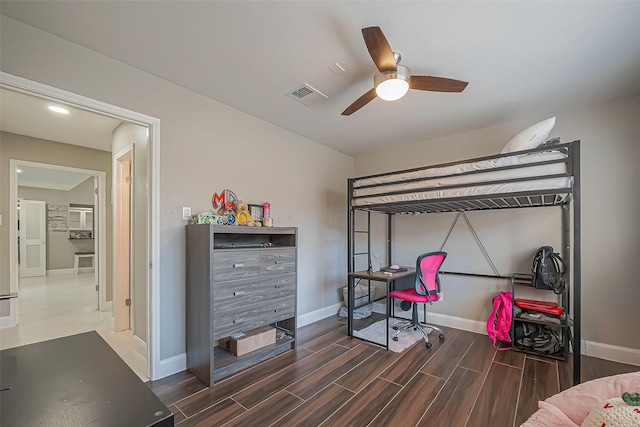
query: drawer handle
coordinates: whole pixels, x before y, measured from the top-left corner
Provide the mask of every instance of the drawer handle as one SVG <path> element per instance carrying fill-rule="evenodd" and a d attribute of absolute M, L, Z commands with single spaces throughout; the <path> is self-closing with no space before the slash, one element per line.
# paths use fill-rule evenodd
<path fill-rule="evenodd" d="M 245 291 L 237 291 L 232 293 L 234 294 L 232 295 L 236 296 L 245 294 Z"/>
<path fill-rule="evenodd" d="M 240 268 L 245 266 L 245 264 L 243 263 L 235 263 L 237 264 L 233 264 L 233 268 Z"/>
<path fill-rule="evenodd" d="M 281 288 L 285 285 L 281 284 L 276 284 L 275 286 L 276 290 L 277 288 Z"/>
<path fill-rule="evenodd" d="M 243 319 L 234 319 L 233 322 L 235 324 L 243 321 Z"/>

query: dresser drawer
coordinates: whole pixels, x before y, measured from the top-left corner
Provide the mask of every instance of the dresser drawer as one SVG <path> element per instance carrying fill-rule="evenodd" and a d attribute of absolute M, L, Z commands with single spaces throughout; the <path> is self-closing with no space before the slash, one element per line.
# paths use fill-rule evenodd
<path fill-rule="evenodd" d="M 258 276 L 260 272 L 260 250 L 254 250 L 238 251 L 232 250 L 220 250 L 214 251 L 213 260 L 213 277 L 214 281 L 219 281 L 244 278 Z"/>
<path fill-rule="evenodd" d="M 260 274 L 280 274 L 289 272 L 294 273 L 296 270 L 296 253 L 295 249 L 286 249 L 282 250 L 262 250 L 260 256 Z"/>
<path fill-rule="evenodd" d="M 226 337 L 237 332 L 244 332 L 282 320 L 293 317 L 295 312 L 295 297 L 291 296 L 243 307 L 240 309 L 234 309 L 224 310 L 214 313 L 214 339 L 218 339 Z"/>
<path fill-rule="evenodd" d="M 228 309 L 237 308 L 260 302 L 271 300 L 287 296 L 295 295 L 295 274 L 285 274 L 285 275 L 261 277 L 220 282 L 214 283 L 214 299 L 213 308 L 214 312 Z"/>

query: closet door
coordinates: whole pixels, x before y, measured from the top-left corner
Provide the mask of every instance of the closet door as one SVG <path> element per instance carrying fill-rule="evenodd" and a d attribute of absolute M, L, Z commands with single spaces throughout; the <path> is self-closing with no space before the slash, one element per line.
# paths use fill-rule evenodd
<path fill-rule="evenodd" d="M 46 207 L 44 201 L 22 200 L 20 203 L 20 277 L 46 276 Z"/>

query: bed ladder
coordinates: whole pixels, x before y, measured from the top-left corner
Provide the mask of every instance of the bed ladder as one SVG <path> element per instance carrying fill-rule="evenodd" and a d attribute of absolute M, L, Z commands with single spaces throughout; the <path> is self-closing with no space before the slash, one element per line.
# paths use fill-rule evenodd
<path fill-rule="evenodd" d="M 357 271 L 357 261 L 366 255 L 366 263 L 368 271 L 372 268 L 371 239 L 371 212 L 366 211 L 366 227 L 356 221 L 356 213 L 352 211 L 350 220 L 351 222 L 350 228 L 353 232 L 349 236 L 350 241 L 349 244 L 349 252 L 350 258 L 348 267 L 350 272 Z M 357 236 L 362 236 L 362 235 L 366 236 L 366 251 L 362 251 L 363 248 L 357 248 Z M 360 251 L 356 253 L 356 249 L 360 249 Z"/>

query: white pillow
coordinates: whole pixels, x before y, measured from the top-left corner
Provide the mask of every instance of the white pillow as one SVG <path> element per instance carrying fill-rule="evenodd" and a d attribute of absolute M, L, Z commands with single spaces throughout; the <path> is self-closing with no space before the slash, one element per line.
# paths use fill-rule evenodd
<path fill-rule="evenodd" d="M 580 427 L 587 427 L 618 426 L 622 427 L 629 426 L 640 426 L 640 407 L 628 405 L 622 398 L 613 398 L 599 404 L 588 413 Z"/>
<path fill-rule="evenodd" d="M 525 150 L 535 148 L 545 141 L 555 124 L 556 116 L 537 123 L 522 131 L 509 141 L 501 151 L 500 154 Z"/>

